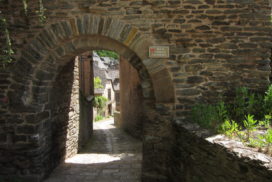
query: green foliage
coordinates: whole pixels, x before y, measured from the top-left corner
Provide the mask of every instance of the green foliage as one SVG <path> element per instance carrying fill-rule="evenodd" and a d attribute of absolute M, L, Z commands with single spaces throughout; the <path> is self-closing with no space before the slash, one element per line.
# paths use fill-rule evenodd
<path fill-rule="evenodd" d="M 272 129 L 268 129 L 266 133 L 263 135 L 259 135 L 259 140 L 256 141 L 259 143 L 259 146 L 253 146 L 256 147 L 262 148 L 266 150 L 265 152 L 271 155 L 272 153 Z"/>
<path fill-rule="evenodd" d="M 29 14 L 28 13 L 28 0 L 22 0 L 24 11 L 25 15 Z"/>
<path fill-rule="evenodd" d="M 223 101 L 222 101 L 215 105 L 201 104 L 195 105 L 192 109 L 192 120 L 197 123 L 201 126 L 205 128 L 211 128 L 216 129 L 219 125 L 221 123 L 226 119 L 227 119 L 227 112 L 225 104 Z"/>
<path fill-rule="evenodd" d="M 249 92 L 248 88 L 242 87 L 241 88 L 237 88 L 235 93 L 235 97 L 232 103 L 227 106 L 229 111 L 229 117 L 236 121 L 240 122 L 244 120 L 246 116 L 250 114 L 255 116 L 257 118 L 261 120 L 264 114 L 264 107 L 263 96 L 259 94 Z"/>
<path fill-rule="evenodd" d="M 120 58 L 119 57 L 119 56 L 116 52 L 107 50 L 98 50 L 96 51 L 99 56 L 102 57 L 108 57 L 116 59 Z"/>
<path fill-rule="evenodd" d="M 224 121 L 229 118 L 227 108 L 225 102 L 221 100 L 216 106 L 217 114 L 219 119 L 219 123 L 220 122 Z"/>
<path fill-rule="evenodd" d="M 265 115 L 265 117 L 263 121 L 259 121 L 258 127 L 259 126 L 261 128 L 265 128 L 266 129 L 270 128 L 270 125 L 272 117 L 271 115 Z"/>
<path fill-rule="evenodd" d="M 102 82 L 100 78 L 98 77 L 94 77 L 94 87 L 95 89 L 104 88 L 104 85 L 103 87 Z"/>
<path fill-rule="evenodd" d="M 44 8 L 43 1 L 41 0 L 39 0 L 39 10 L 35 12 L 38 14 L 40 22 L 43 23 L 47 22 L 46 21 L 46 17 L 45 14 L 46 9 Z"/>
<path fill-rule="evenodd" d="M 201 126 L 205 128 L 209 128 L 224 134 L 229 137 L 236 137 L 247 145 L 252 147 L 256 147 L 260 150 L 270 154 L 272 154 L 272 130 L 271 126 L 272 116 L 272 84 L 268 89 L 263 95 L 254 93 L 243 87 L 236 89 L 234 100 L 229 102 L 227 104 L 222 100 L 216 104 L 212 105 L 206 104 L 199 104 L 195 105 L 192 109 L 192 120 L 197 123 Z M 257 135 L 256 130 L 260 129 L 267 132 Z"/>
<path fill-rule="evenodd" d="M 231 121 L 227 119 L 224 123 L 222 123 L 219 129 L 220 132 L 228 136 L 229 137 L 233 137 L 235 134 L 236 136 L 239 131 L 239 127 L 237 123 L 235 121 L 231 120 Z"/>
<path fill-rule="evenodd" d="M 255 96 L 251 99 L 253 100 L 248 102 L 250 103 L 248 107 L 249 111 L 248 110 L 247 114 L 251 114 L 255 116 L 256 118 L 260 120 L 263 119 L 263 118 L 265 114 L 264 100 L 264 96 L 260 94 L 256 94 L 252 93 L 254 94 L 250 94 Z"/>
<path fill-rule="evenodd" d="M 271 129 L 267 130 L 267 131 L 265 135 L 263 135 L 263 138 L 266 144 L 268 144 L 270 147 L 272 144 L 272 129 Z"/>
<path fill-rule="evenodd" d="M 247 115 L 246 119 L 244 120 L 243 121 L 244 126 L 247 130 L 251 130 L 251 131 L 255 129 L 253 128 L 255 128 L 258 121 L 256 120 L 254 120 L 254 116 L 252 115 Z"/>
<path fill-rule="evenodd" d="M 263 138 L 262 140 L 260 135 L 259 138 L 255 139 L 257 138 L 249 138 L 249 141 L 248 146 L 257 148 L 261 148 L 265 147 L 265 141 L 264 143 Z"/>
<path fill-rule="evenodd" d="M 234 101 L 232 111 L 233 119 L 237 120 L 241 120 L 244 116 L 246 113 L 246 99 L 248 95 L 248 90 L 246 88 L 242 87 L 243 88 L 238 88 L 236 89 Z"/>
<path fill-rule="evenodd" d="M 101 109 L 105 107 L 108 100 L 106 97 L 102 96 L 95 96 L 93 103 L 93 106 L 99 109 Z"/>
<path fill-rule="evenodd" d="M 5 17 L 2 17 L 0 14 L 0 31 L 4 36 L 6 40 L 6 42 L 2 49 L 1 47 L 0 54 L 0 64 L 4 67 L 8 64 L 12 62 L 13 60 L 12 56 L 14 53 L 12 46 L 10 35 L 7 24 L 7 21 Z M 35 12 L 38 14 L 40 22 L 43 23 L 45 23 L 46 17 L 44 14 L 46 10 L 43 5 L 43 1 L 41 0 L 39 0 L 39 10 Z M 29 14 L 28 13 L 28 0 L 22 0 L 23 7 L 25 15 Z M 0 1 L 0 3 L 5 3 L 5 1 L 1 0 Z M 1 10 L 0 12 L 1 14 Z"/>
<path fill-rule="evenodd" d="M 104 117 L 103 116 L 98 114 L 95 118 L 95 121 L 99 121 L 104 119 Z"/>
<path fill-rule="evenodd" d="M 0 31 L 3 32 L 4 36 L 5 36 L 6 42 L 2 49 L 1 48 L 1 53 L 0 60 L 3 67 L 5 67 L 7 64 L 12 62 L 13 60 L 12 56 L 14 53 L 11 42 L 10 35 L 8 28 L 6 19 L 4 17 L 0 17 Z"/>
<path fill-rule="evenodd" d="M 244 128 L 245 126 L 247 136 L 246 141 L 249 141 L 250 135 L 251 137 L 252 132 L 256 130 L 257 122 L 259 121 L 255 120 L 254 121 L 254 116 L 252 115 L 247 115 L 246 119 L 244 121 L 243 119 Z"/>
<path fill-rule="evenodd" d="M 216 117 L 216 108 L 214 106 L 210 105 L 202 104 L 197 104 L 199 105 L 195 105 L 192 109 L 192 120 L 197 123 L 201 126 L 205 128 L 211 128 L 211 127 L 217 118 Z"/>
<path fill-rule="evenodd" d="M 266 114 L 272 114 L 272 85 L 270 85 L 268 89 L 265 93 L 264 102 L 265 110 Z"/>

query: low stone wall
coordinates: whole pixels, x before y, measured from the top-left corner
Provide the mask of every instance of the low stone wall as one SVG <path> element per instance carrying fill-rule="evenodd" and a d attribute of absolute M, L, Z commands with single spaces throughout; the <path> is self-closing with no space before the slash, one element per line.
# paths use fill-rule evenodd
<path fill-rule="evenodd" d="M 209 132 L 200 129 L 195 125 L 183 123 L 178 123 L 175 128 L 176 143 L 173 149 L 174 154 L 172 159 L 174 164 L 170 175 L 173 182 L 179 182 L 183 181 L 188 182 L 270 182 L 272 175 L 272 158 L 264 154 L 256 152 L 236 141 L 230 140 L 221 135 L 210 137 Z"/>

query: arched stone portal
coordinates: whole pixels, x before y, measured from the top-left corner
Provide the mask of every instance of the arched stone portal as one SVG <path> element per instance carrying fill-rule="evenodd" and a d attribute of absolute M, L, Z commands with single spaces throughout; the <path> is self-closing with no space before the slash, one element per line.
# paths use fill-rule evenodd
<path fill-rule="evenodd" d="M 64 108 L 59 108 L 53 112 L 52 107 L 52 99 L 58 101 L 54 104 L 57 106 L 70 99 L 64 95 L 56 99 L 50 97 L 50 92 L 61 95 L 62 89 L 68 89 L 71 94 L 73 76 L 73 71 L 74 65 L 71 59 L 85 51 L 97 49 L 104 49 L 116 51 L 121 56 L 125 59 L 138 71 L 141 81 L 144 99 L 144 113 L 146 117 L 144 125 L 144 133 L 143 140 L 144 144 L 143 153 L 144 164 L 143 165 L 143 181 L 147 181 L 158 180 L 162 181 L 167 180 L 166 177 L 169 147 L 163 145 L 170 145 L 169 140 L 171 129 L 170 119 L 174 103 L 174 90 L 169 72 L 165 66 L 163 59 L 154 60 L 148 58 L 148 47 L 154 44 L 151 39 L 143 35 L 135 28 L 129 25 L 124 24 L 116 19 L 106 18 L 97 16 L 85 15 L 68 21 L 64 21 L 53 24 L 47 26 L 23 49 L 21 57 L 15 66 L 12 76 L 13 83 L 9 92 L 10 104 L 10 111 L 22 118 L 24 118 L 24 122 L 16 124 L 14 134 L 28 137 L 28 141 L 13 148 L 7 148 L 6 152 L 18 156 L 24 161 L 28 162 L 29 165 L 22 170 L 15 171 L 16 175 L 27 176 L 38 181 L 48 174 L 59 163 L 54 157 L 56 155 L 60 161 L 65 152 L 63 151 L 56 154 L 52 154 L 53 148 L 52 142 L 61 143 L 61 141 L 55 141 L 55 136 L 52 132 L 52 127 L 56 127 L 52 121 L 54 116 L 60 116 L 59 112 L 63 112 L 65 116 L 57 119 L 59 121 L 66 121 L 66 124 L 60 124 L 65 134 L 69 120 L 69 113 L 68 106 Z M 17 164 L 10 164 L 11 168 Z M 162 127 L 164 132 L 159 132 Z M 62 145 L 59 150 L 64 150 Z M 65 140 L 65 138 L 57 138 L 61 140 Z M 67 84 L 62 82 L 66 80 Z"/>

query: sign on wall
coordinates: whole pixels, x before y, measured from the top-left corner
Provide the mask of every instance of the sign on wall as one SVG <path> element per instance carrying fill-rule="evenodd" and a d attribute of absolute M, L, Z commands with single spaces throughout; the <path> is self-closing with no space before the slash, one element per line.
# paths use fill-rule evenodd
<path fill-rule="evenodd" d="M 169 46 L 150 46 L 149 49 L 149 57 L 152 58 L 169 58 Z"/>

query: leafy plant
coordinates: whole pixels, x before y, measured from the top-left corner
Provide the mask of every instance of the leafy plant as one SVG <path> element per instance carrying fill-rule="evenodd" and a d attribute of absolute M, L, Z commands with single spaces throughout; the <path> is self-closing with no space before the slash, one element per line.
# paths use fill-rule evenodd
<path fill-rule="evenodd" d="M 253 138 L 249 138 L 249 141 L 248 146 L 258 148 L 263 148 L 265 145 L 265 143 L 261 137 L 260 135 L 257 139 Z"/>
<path fill-rule="evenodd" d="M 255 140 L 257 141 L 257 145 L 258 143 L 259 145 L 260 146 L 256 145 L 252 147 L 258 147 L 264 150 L 266 150 L 265 152 L 269 154 L 272 154 L 272 129 L 268 129 L 270 130 L 267 130 L 266 134 L 262 135 L 260 135 L 258 136 L 259 140 Z"/>
<path fill-rule="evenodd" d="M 228 108 L 230 117 L 240 123 L 241 122 L 246 118 L 243 116 L 246 116 L 250 114 L 255 116 L 256 118 L 261 119 L 263 118 L 264 114 L 264 109 L 263 96 L 259 94 L 250 92 L 247 88 L 243 87 L 239 88 L 237 88 L 235 93 L 235 97 L 232 103 L 228 105 Z"/>
<path fill-rule="evenodd" d="M 192 109 L 192 120 L 197 123 L 201 126 L 205 128 L 211 128 L 217 121 L 217 117 L 216 119 L 217 114 L 216 111 L 216 107 L 212 106 L 213 105 L 201 104 L 197 104 L 199 105 L 195 105 Z"/>
<path fill-rule="evenodd" d="M 45 13 L 46 9 L 45 9 L 43 4 L 43 0 L 39 0 L 39 10 L 35 12 L 38 14 L 40 22 L 43 23 L 45 23 L 46 22 L 46 18 Z"/>
<path fill-rule="evenodd" d="M 255 116 L 256 118 L 260 120 L 263 119 L 263 118 L 265 114 L 264 102 L 264 98 L 263 95 L 259 94 L 254 94 L 253 92 L 249 98 L 248 110 L 247 114 L 251 114 Z"/>
<path fill-rule="evenodd" d="M 192 109 L 192 120 L 197 123 L 201 126 L 205 128 L 208 128 L 216 130 L 217 128 L 224 120 L 228 118 L 228 114 L 225 103 L 222 101 L 219 102 L 219 103 L 215 105 L 203 104 L 199 104 L 195 105 Z"/>
<path fill-rule="evenodd" d="M 224 123 L 222 123 L 219 129 L 220 132 L 228 136 L 229 137 L 233 137 L 235 134 L 236 136 L 239 131 L 239 126 L 235 121 L 226 119 Z"/>
<path fill-rule="evenodd" d="M 268 129 L 270 130 L 267 130 L 267 132 L 264 136 L 265 141 L 270 147 L 272 144 L 272 129 Z"/>
<path fill-rule="evenodd" d="M 102 82 L 100 78 L 98 77 L 94 77 L 94 88 L 96 89 L 100 88 L 104 88 L 104 85 L 103 87 Z"/>
<path fill-rule="evenodd" d="M 10 37 L 10 34 L 8 28 L 6 19 L 4 17 L 0 17 L 0 29 L 3 33 L 5 37 L 6 41 L 5 46 L 2 48 L 1 53 L 0 60 L 4 68 L 9 62 L 10 64 L 13 60 L 12 56 L 14 53 L 13 48 L 12 50 L 12 45 Z"/>
<path fill-rule="evenodd" d="M 259 121 L 259 124 L 258 124 L 260 128 L 262 128 L 269 129 L 270 127 L 270 125 L 272 117 L 271 115 L 265 115 L 265 117 L 263 121 Z"/>
<path fill-rule="evenodd" d="M 102 96 L 95 96 L 93 104 L 94 107 L 101 109 L 105 107 L 108 100 L 106 97 Z"/>
<path fill-rule="evenodd" d="M 234 101 L 231 112 L 233 116 L 233 119 L 237 121 L 241 121 L 246 113 L 246 104 L 247 106 L 246 100 L 248 96 L 248 92 L 247 88 L 243 87 L 236 89 Z"/>
<path fill-rule="evenodd" d="M 224 121 L 229 118 L 227 108 L 225 102 L 221 100 L 216 106 L 217 113 L 219 120 L 220 121 Z"/>
<path fill-rule="evenodd" d="M 119 57 L 119 56 L 116 52 L 107 50 L 98 50 L 96 51 L 99 56 L 102 57 L 109 57 L 114 59 L 118 59 Z"/>
<path fill-rule="evenodd" d="M 244 126 L 246 130 L 247 138 L 247 140 L 248 142 L 251 135 L 251 134 L 255 129 L 256 131 L 256 125 L 258 121 L 256 120 L 254 120 L 254 116 L 252 115 L 247 115 L 246 119 L 244 120 L 243 121 Z"/>
<path fill-rule="evenodd" d="M 100 121 L 101 120 L 105 118 L 101 115 L 97 115 L 95 118 L 95 121 Z"/>
<path fill-rule="evenodd" d="M 272 114 L 272 85 L 270 85 L 268 89 L 265 93 L 264 102 L 265 110 L 266 114 Z"/>
<path fill-rule="evenodd" d="M 28 0 L 22 0 L 24 11 L 25 15 L 29 14 L 28 13 Z"/>

